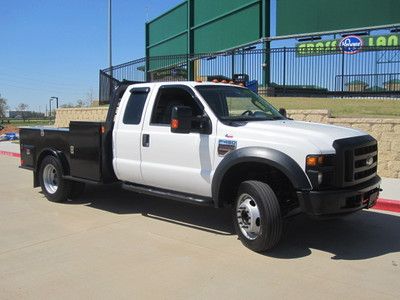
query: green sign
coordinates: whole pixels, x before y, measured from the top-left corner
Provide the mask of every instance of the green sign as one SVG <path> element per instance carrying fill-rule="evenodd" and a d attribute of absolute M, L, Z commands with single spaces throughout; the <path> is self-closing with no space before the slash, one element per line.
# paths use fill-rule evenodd
<path fill-rule="evenodd" d="M 178 54 L 196 54 L 223 51 L 245 45 L 258 40 L 262 37 L 262 32 L 263 20 L 264 15 L 269 15 L 269 5 L 263 5 L 263 0 L 185 0 L 185 1 L 146 24 L 146 57 L 177 55 Z M 165 63 L 166 60 L 151 60 L 147 66 L 147 70 L 152 70 L 161 69 L 170 65 Z"/>
<path fill-rule="evenodd" d="M 342 51 L 340 47 L 340 44 L 343 38 L 339 39 L 322 41 L 318 41 L 304 42 L 296 44 L 296 55 L 300 56 L 324 55 L 341 53 Z M 380 47 L 400 47 L 400 34 L 391 34 L 389 35 L 384 35 L 364 36 L 359 38 L 363 41 L 363 45 L 360 49 L 360 51 L 365 51 L 366 47 L 374 47 L 373 50 Z"/>
<path fill-rule="evenodd" d="M 393 25 L 400 24 L 400 0 L 276 0 L 277 14 L 276 20 L 277 24 L 276 30 L 277 36 L 281 36 L 305 34 L 315 34 L 325 32 L 342 32 L 355 29 L 374 27 L 390 27 Z"/>

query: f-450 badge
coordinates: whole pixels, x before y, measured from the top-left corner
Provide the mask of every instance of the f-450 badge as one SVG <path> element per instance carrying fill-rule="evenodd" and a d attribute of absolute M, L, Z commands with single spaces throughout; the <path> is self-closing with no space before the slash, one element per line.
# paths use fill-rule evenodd
<path fill-rule="evenodd" d="M 225 155 L 231 151 L 235 150 L 237 147 L 237 141 L 227 140 L 219 140 L 218 149 L 218 153 L 220 156 L 224 156 Z"/>

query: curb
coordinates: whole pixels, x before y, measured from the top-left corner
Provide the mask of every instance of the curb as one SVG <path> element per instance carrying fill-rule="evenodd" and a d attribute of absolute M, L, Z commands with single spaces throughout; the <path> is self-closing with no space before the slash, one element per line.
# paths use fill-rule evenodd
<path fill-rule="evenodd" d="M 398 200 L 393 200 L 383 199 L 379 198 L 376 203 L 371 209 L 378 210 L 396 212 L 400 213 L 400 201 Z M 2 155 L 19 158 L 22 156 L 18 153 L 5 151 L 0 150 L 0 155 Z"/>
<path fill-rule="evenodd" d="M 7 151 L 4 151 L 0 150 L 0 155 L 3 155 L 13 157 L 19 158 L 21 157 L 20 153 L 11 152 Z"/>
<path fill-rule="evenodd" d="M 379 198 L 375 206 L 374 205 L 371 209 L 387 211 L 396 212 L 400 212 L 400 201 L 398 200 L 393 200 L 383 199 Z"/>

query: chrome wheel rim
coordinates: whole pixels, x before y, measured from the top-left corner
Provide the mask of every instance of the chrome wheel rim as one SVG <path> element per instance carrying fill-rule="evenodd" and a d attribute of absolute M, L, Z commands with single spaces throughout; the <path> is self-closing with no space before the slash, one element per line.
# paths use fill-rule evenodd
<path fill-rule="evenodd" d="M 247 239 L 251 240 L 255 240 L 261 233 L 261 221 L 260 212 L 256 202 L 250 195 L 246 194 L 242 194 L 239 199 L 236 206 L 237 220 L 240 229 L 242 233 Z"/>
<path fill-rule="evenodd" d="M 45 188 L 48 193 L 52 194 L 56 193 L 56 192 L 58 188 L 58 183 L 59 183 L 57 171 L 56 169 L 53 165 L 49 164 L 44 168 L 43 173 L 43 181 Z"/>

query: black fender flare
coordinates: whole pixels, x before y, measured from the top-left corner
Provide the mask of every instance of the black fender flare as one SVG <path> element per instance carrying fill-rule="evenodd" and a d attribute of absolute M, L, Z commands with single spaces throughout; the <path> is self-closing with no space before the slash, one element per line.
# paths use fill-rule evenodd
<path fill-rule="evenodd" d="M 56 150 L 52 148 L 44 148 L 39 154 L 36 161 L 34 171 L 34 187 L 38 187 L 40 185 L 39 182 L 39 172 L 41 163 L 44 158 L 49 155 L 53 156 L 60 160 L 60 161 L 62 165 L 63 176 L 69 174 L 70 170 L 68 161 L 64 153 L 58 150 Z"/>
<path fill-rule="evenodd" d="M 274 149 L 259 147 L 245 147 L 233 151 L 226 155 L 217 167 L 212 180 L 212 197 L 216 207 L 222 207 L 223 203 L 219 196 L 221 184 L 226 173 L 234 166 L 240 163 L 249 162 L 257 162 L 276 168 L 288 177 L 293 186 L 297 190 L 311 190 L 312 188 L 308 178 L 302 168 L 291 157 L 284 153 Z"/>

